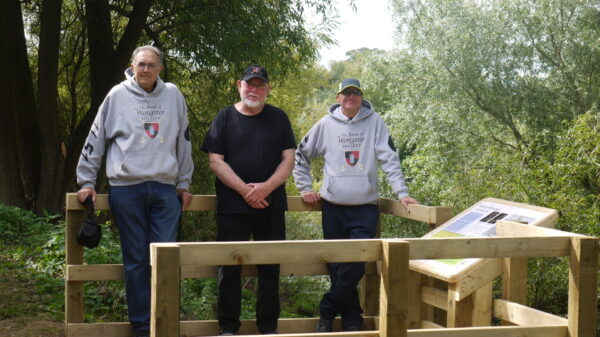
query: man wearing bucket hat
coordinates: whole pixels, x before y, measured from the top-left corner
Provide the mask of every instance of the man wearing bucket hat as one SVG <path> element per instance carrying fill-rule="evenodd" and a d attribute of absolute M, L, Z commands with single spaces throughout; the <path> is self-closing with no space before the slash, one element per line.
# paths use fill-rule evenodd
<path fill-rule="evenodd" d="M 294 164 L 295 138 L 288 118 L 284 111 L 265 102 L 270 90 L 268 74 L 265 68 L 258 66 L 249 66 L 244 70 L 241 80 L 237 80 L 237 88 L 240 94 L 240 101 L 219 111 L 211 125 L 201 149 L 208 153 L 210 167 L 216 175 L 215 183 L 217 199 L 217 241 L 248 241 L 252 237 L 254 241 L 285 240 L 285 212 L 287 205 L 285 182 L 291 174 Z M 218 298 L 217 315 L 222 335 L 236 335 L 240 327 L 241 293 L 240 275 L 242 269 L 238 266 L 220 266 L 218 273 Z M 259 332 L 263 334 L 277 333 L 277 323 L 280 312 L 279 293 L 279 265 L 259 265 L 256 310 L 256 321 Z"/>
<path fill-rule="evenodd" d="M 348 78 L 341 81 L 336 97 L 337 103 L 329 107 L 329 113 L 313 126 L 300 143 L 296 152 L 296 164 L 293 173 L 296 184 L 301 193 L 304 202 L 311 204 L 322 203 L 322 226 L 325 239 L 363 239 L 374 238 L 377 228 L 378 211 L 377 202 L 379 197 L 377 171 L 378 162 L 387 176 L 390 185 L 404 207 L 408 210 L 408 205 L 419 203 L 409 196 L 400 165 L 400 161 L 387 127 L 379 115 L 372 110 L 371 102 L 363 99 L 363 91 L 359 79 Z M 317 332 L 332 332 L 332 321 L 340 313 L 342 321 L 342 329 L 348 331 L 362 330 L 362 311 L 358 297 L 357 286 L 364 273 L 364 263 L 328 263 L 331 287 L 324 295 L 320 303 L 320 319 L 317 325 Z M 320 193 L 313 191 L 310 170 L 311 160 L 316 157 L 324 157 L 324 178 Z"/>

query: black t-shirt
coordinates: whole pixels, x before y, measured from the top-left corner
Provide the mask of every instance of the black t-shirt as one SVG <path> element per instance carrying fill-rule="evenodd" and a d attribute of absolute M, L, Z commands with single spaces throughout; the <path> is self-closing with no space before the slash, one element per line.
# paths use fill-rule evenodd
<path fill-rule="evenodd" d="M 261 113 L 253 116 L 242 115 L 233 105 L 220 110 L 211 125 L 202 145 L 202 151 L 224 155 L 225 161 L 245 183 L 263 182 L 269 179 L 282 161 L 282 151 L 296 148 L 295 140 L 289 119 L 283 110 L 266 103 Z M 215 182 L 217 198 L 217 211 L 221 213 L 248 214 L 257 213 L 264 209 L 254 209 L 247 204 L 242 196 L 216 178 Z M 285 190 L 285 183 L 277 188 L 266 198 L 270 206 L 263 210 L 287 210 L 287 198 Z"/>

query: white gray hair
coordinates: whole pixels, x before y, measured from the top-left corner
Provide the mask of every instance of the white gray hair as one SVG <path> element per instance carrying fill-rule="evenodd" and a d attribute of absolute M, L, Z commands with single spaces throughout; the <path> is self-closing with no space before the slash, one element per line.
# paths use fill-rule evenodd
<path fill-rule="evenodd" d="M 156 54 L 157 56 L 159 61 L 159 65 L 162 66 L 163 64 L 163 54 L 161 50 L 156 47 L 149 45 L 146 45 L 138 47 L 133 51 L 131 62 L 133 63 L 138 53 L 144 51 L 150 51 Z"/>

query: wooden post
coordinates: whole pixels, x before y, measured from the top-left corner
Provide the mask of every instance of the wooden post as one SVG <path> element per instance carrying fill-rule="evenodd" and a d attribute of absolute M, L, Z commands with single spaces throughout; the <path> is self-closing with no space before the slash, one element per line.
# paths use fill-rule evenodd
<path fill-rule="evenodd" d="M 525 305 L 527 297 L 528 260 L 527 258 L 505 258 L 501 260 L 503 264 L 502 283 L 502 299 L 513 302 Z M 513 325 L 508 322 L 502 320 L 501 325 Z"/>
<path fill-rule="evenodd" d="M 152 275 L 151 284 L 151 337 L 180 337 L 179 330 L 180 326 L 179 317 L 180 293 L 180 256 L 179 245 L 174 243 L 153 243 L 151 247 Z"/>
<path fill-rule="evenodd" d="M 367 316 L 374 316 L 378 314 L 379 304 L 378 300 L 379 296 L 379 287 L 380 283 L 379 276 L 377 273 L 377 262 L 365 262 L 365 270 L 367 271 L 361 281 L 360 294 L 360 300 L 364 315 Z M 381 228 L 381 213 L 378 214 L 377 227 L 375 238 L 380 238 Z"/>
<path fill-rule="evenodd" d="M 407 337 L 407 321 L 408 287 L 409 271 L 408 267 L 409 255 L 409 243 L 401 241 L 382 240 L 382 246 L 383 250 L 382 255 L 381 286 L 380 285 L 379 334 L 380 337 Z"/>
<path fill-rule="evenodd" d="M 71 210 L 67 208 L 66 214 L 65 237 L 65 245 L 66 265 L 79 265 L 83 264 L 83 247 L 77 242 L 76 237 L 80 227 L 84 219 L 84 210 Z M 70 281 L 66 280 L 65 285 L 65 335 L 68 336 L 68 327 L 69 323 L 82 323 L 84 319 L 83 286 L 85 284 L 81 281 Z"/>
<path fill-rule="evenodd" d="M 480 326 L 490 326 L 491 324 L 492 311 L 493 299 L 493 282 L 491 281 L 474 292 L 471 296 L 473 296 L 472 327 Z"/>
<path fill-rule="evenodd" d="M 421 296 L 422 276 L 420 273 L 410 270 L 409 269 L 408 285 L 407 290 L 408 288 L 407 321 L 407 329 L 417 329 L 421 328 L 421 313 L 422 309 L 421 302 Z"/>
<path fill-rule="evenodd" d="M 459 301 L 456 300 L 457 296 L 456 285 L 454 282 L 453 284 L 448 284 L 448 300 L 446 320 L 446 326 L 449 328 L 468 327 L 472 326 L 473 304 L 473 294 L 465 297 Z"/>
<path fill-rule="evenodd" d="M 568 328 L 570 337 L 593 337 L 596 333 L 597 294 L 598 260 L 598 238 L 584 237 L 572 237 L 571 242 L 568 305 Z"/>

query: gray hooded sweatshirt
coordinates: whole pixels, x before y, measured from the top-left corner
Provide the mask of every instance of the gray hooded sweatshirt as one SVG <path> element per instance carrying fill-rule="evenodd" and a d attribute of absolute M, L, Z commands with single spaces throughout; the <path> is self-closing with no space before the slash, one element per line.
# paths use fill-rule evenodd
<path fill-rule="evenodd" d="M 132 70 L 128 68 L 125 72 L 126 80 L 113 87 L 102 103 L 83 148 L 76 171 L 78 184 L 82 187 L 94 187 L 103 154 L 107 155 L 106 174 L 111 186 L 126 186 L 151 181 L 174 185 L 178 188 L 189 190 L 193 170 L 188 125 L 187 107 L 183 95 L 174 84 L 166 83 L 159 78 L 153 91 L 149 93 L 142 89 L 135 80 Z"/>
<path fill-rule="evenodd" d="M 399 198 L 408 197 L 408 189 L 405 183 L 400 164 L 399 156 L 396 152 L 390 137 L 388 129 L 379 115 L 372 110 L 370 102 L 363 100 L 363 104 L 355 117 L 350 119 L 342 113 L 339 104 L 335 104 L 330 107 L 328 115 L 315 124 L 300 143 L 296 152 L 296 164 L 293 173 L 296 185 L 301 192 L 312 192 L 312 179 L 310 173 L 311 158 L 324 156 L 324 179 L 320 192 L 321 197 L 325 200 L 338 205 L 353 205 L 372 204 L 376 203 L 379 197 L 377 173 L 377 161 L 386 174 L 390 185 Z"/>

